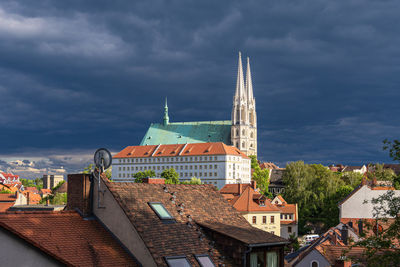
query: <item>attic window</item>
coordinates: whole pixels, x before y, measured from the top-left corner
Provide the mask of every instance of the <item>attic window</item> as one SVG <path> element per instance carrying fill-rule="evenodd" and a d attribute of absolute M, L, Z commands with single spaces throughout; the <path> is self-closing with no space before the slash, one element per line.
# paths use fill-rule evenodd
<path fill-rule="evenodd" d="M 209 256 L 210 255 L 195 255 L 196 260 L 198 261 L 201 267 L 215 267 L 214 263 L 212 261 Z"/>
<path fill-rule="evenodd" d="M 187 259 L 186 256 L 171 256 L 169 257 L 165 257 L 165 259 L 169 267 L 178 267 L 176 266 L 183 267 L 191 267 L 191 265 Z"/>
<path fill-rule="evenodd" d="M 173 217 L 167 210 L 161 202 L 148 202 L 149 205 L 161 220 L 166 223 L 174 223 L 175 221 Z"/>

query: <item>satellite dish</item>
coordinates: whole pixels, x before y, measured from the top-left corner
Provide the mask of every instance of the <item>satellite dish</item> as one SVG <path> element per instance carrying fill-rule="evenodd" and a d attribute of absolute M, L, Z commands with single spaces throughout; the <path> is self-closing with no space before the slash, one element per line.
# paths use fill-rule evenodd
<path fill-rule="evenodd" d="M 104 148 L 99 148 L 101 149 L 97 149 L 94 155 L 94 162 L 97 168 L 98 167 L 101 171 L 102 169 L 104 170 L 110 167 L 112 162 L 112 158 L 111 154 L 108 150 Z"/>

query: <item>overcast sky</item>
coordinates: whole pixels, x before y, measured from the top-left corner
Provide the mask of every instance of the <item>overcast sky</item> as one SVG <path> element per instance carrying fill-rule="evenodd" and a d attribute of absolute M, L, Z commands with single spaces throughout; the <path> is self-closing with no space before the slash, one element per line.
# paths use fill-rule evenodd
<path fill-rule="evenodd" d="M 138 145 L 150 123 L 162 121 L 164 98 L 168 97 L 170 118 L 172 122 L 230 119 L 232 99 L 235 90 L 238 51 L 251 58 L 254 92 L 257 104 L 259 158 L 283 166 L 289 161 L 303 160 L 308 163 L 337 164 L 358 164 L 372 162 L 391 162 L 387 152 L 382 151 L 382 139 L 400 138 L 400 28 L 400 1 L 317 0 L 293 1 L 94 1 L 14 1 L 1 0 L 0 8 L 0 169 L 17 170 L 26 176 L 42 174 L 46 172 L 74 172 L 83 168 L 97 148 L 105 147 L 116 153 L 128 145 Z"/>

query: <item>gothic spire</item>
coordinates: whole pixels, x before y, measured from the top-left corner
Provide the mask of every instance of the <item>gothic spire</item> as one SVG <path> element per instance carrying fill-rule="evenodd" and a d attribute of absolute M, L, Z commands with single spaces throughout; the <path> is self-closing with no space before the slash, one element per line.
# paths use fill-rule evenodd
<path fill-rule="evenodd" d="M 247 62 L 246 79 L 246 87 L 247 99 L 249 102 L 253 100 L 254 99 L 253 94 L 253 90 L 251 74 L 250 66 L 249 57 L 247 57 Z"/>
<path fill-rule="evenodd" d="M 245 92 L 244 84 L 243 69 L 242 65 L 241 52 L 239 52 L 238 67 L 237 77 L 237 81 L 235 95 L 235 99 L 240 101 L 240 100 L 243 96 Z"/>
<path fill-rule="evenodd" d="M 163 123 L 164 125 L 168 125 L 169 123 L 168 109 L 167 102 L 167 98 L 166 96 L 165 101 L 164 114 Z"/>

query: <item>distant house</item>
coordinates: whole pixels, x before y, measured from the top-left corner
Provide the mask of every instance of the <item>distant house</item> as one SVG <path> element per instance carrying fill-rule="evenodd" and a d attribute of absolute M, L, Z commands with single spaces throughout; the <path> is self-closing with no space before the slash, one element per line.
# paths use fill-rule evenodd
<path fill-rule="evenodd" d="M 299 236 L 298 235 L 298 209 L 297 204 L 289 204 L 285 201 L 281 195 L 278 195 L 270 202 L 274 205 L 281 211 L 280 217 L 281 231 L 280 237 L 287 238 L 287 240 L 290 236 L 294 234 L 295 237 Z"/>
<path fill-rule="evenodd" d="M 42 198 L 52 194 L 52 191 L 49 189 L 44 189 L 42 188 L 39 192 L 39 193 Z"/>
<path fill-rule="evenodd" d="M 400 164 L 384 164 L 383 168 L 386 169 L 392 169 L 395 173 L 396 175 L 400 175 Z"/>
<path fill-rule="evenodd" d="M 4 184 L 19 183 L 20 183 L 20 179 L 19 176 L 11 173 L 1 172 L 0 170 L 0 183 Z"/>
<path fill-rule="evenodd" d="M 262 162 L 264 163 L 260 163 L 259 165 L 261 169 L 279 169 L 279 167 L 273 163 L 271 162 Z"/>
<path fill-rule="evenodd" d="M 283 180 L 283 175 L 285 171 L 285 169 L 281 168 L 279 169 L 274 169 L 270 170 L 270 178 L 269 176 L 270 181 L 268 189 L 273 195 L 278 195 L 283 193 L 285 188 L 285 186 Z"/>
<path fill-rule="evenodd" d="M 287 266 L 296 267 L 308 267 L 347 266 L 353 266 L 350 258 L 355 257 L 362 259 L 362 255 L 364 251 L 364 248 L 356 247 L 352 247 L 350 241 L 358 241 L 359 238 L 352 229 L 347 227 L 347 225 L 339 224 L 338 226 L 330 228 L 330 229 L 309 245 L 297 251 L 286 256 Z M 353 265 L 356 266 L 365 266 L 363 265 Z"/>
<path fill-rule="evenodd" d="M 375 180 L 371 182 L 363 179 L 362 183 L 355 189 L 345 198 L 338 204 L 339 208 L 339 218 L 341 223 L 349 224 L 353 228 L 359 233 L 365 232 L 365 223 L 376 224 L 376 217 L 374 217 L 373 210 L 374 206 L 371 202 L 372 198 L 377 198 L 385 193 L 389 190 L 393 190 L 395 194 L 395 196 L 400 197 L 400 190 L 394 190 L 393 186 L 381 185 Z M 388 217 L 390 221 L 390 217 Z"/>
<path fill-rule="evenodd" d="M 353 172 L 357 173 L 364 174 L 366 173 L 368 169 L 367 169 L 366 165 L 361 165 L 363 166 L 345 166 L 342 170 L 342 172 Z"/>
<path fill-rule="evenodd" d="M 279 236 L 281 236 L 281 210 L 276 206 L 271 204 L 270 200 L 256 191 L 256 184 L 253 180 L 253 184 L 232 184 L 226 185 L 219 191 L 222 195 L 235 209 L 241 213 L 244 217 L 252 226 Z"/>

